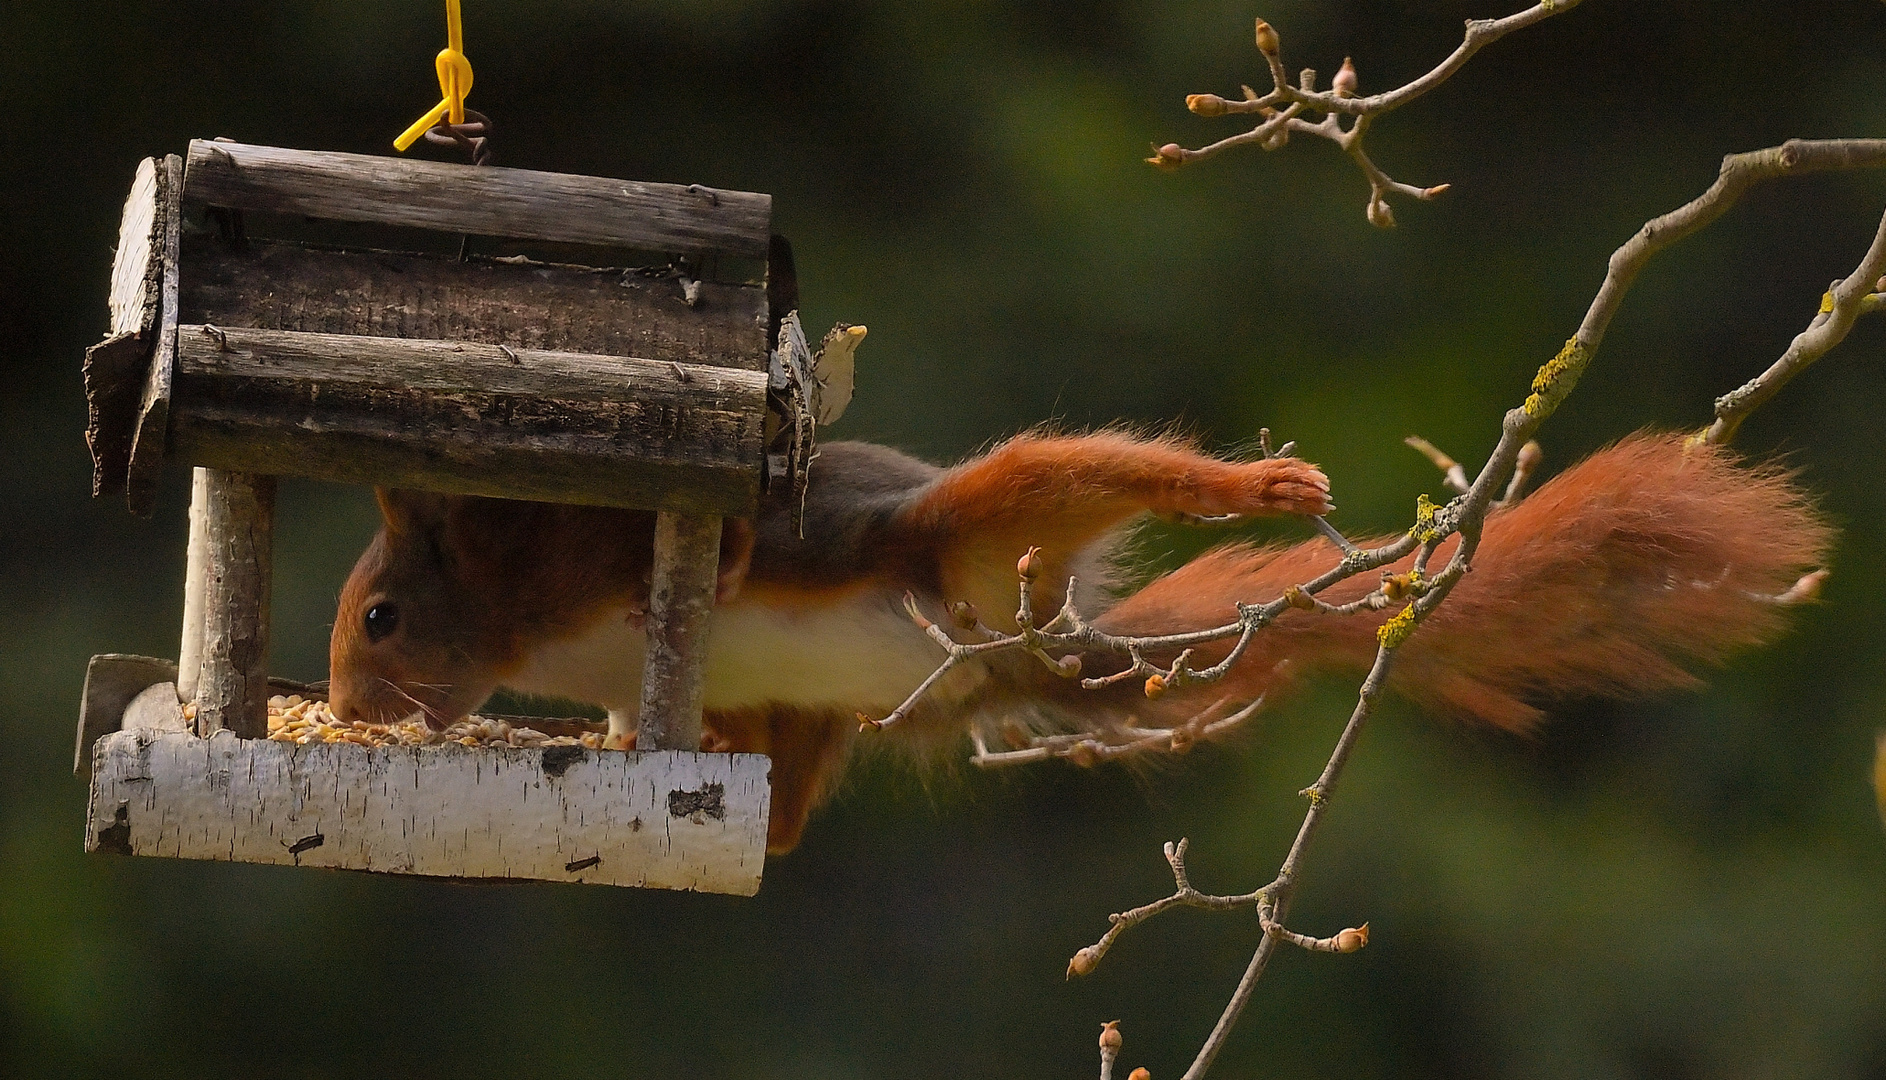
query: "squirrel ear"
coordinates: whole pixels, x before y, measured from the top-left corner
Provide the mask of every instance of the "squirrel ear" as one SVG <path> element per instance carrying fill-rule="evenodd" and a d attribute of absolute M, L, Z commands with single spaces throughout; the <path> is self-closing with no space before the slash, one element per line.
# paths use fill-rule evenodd
<path fill-rule="evenodd" d="M 398 489 L 376 488 L 375 494 L 389 534 L 409 535 L 435 530 L 444 523 L 448 506 L 446 496 L 434 493 Z"/>

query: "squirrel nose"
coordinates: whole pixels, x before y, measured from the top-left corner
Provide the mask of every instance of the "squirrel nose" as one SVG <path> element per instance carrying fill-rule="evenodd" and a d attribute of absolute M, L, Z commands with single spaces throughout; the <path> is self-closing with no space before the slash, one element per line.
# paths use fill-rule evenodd
<path fill-rule="evenodd" d="M 359 718 L 359 710 L 349 698 L 340 694 L 331 694 L 329 701 L 329 711 L 338 723 L 350 724 Z"/>

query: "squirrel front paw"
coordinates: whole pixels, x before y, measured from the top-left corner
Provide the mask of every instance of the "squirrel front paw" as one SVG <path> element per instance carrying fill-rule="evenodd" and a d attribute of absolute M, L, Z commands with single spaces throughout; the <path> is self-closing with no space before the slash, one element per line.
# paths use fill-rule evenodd
<path fill-rule="evenodd" d="M 1310 463 L 1294 459 L 1282 458 L 1253 463 L 1267 468 L 1258 483 L 1257 498 L 1265 509 L 1257 512 L 1302 514 L 1324 516 L 1335 508 L 1330 498 L 1329 480 L 1322 471 Z"/>
<path fill-rule="evenodd" d="M 1164 515 L 1182 520 L 1286 514 L 1324 515 L 1335 509 L 1329 495 L 1329 480 L 1315 465 L 1295 459 L 1279 458 L 1239 464 L 1223 462 L 1222 469 L 1196 482 L 1178 506 L 1166 511 Z"/>

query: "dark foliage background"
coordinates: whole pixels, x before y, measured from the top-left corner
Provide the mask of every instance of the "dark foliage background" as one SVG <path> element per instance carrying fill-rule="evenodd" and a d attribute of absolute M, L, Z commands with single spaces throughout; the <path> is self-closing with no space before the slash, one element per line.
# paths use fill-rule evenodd
<path fill-rule="evenodd" d="M 1116 911 L 1167 889 L 1159 843 L 1189 834 L 1202 887 L 1247 889 L 1274 870 L 1354 688 L 1333 684 L 1270 715 L 1254 740 L 1149 776 L 1055 768 L 1003 777 L 867 768 L 751 900 L 565 887 L 465 887 L 305 871 L 82 856 L 83 784 L 66 771 L 84 659 L 103 650 L 174 655 L 188 482 L 173 472 L 153 522 L 89 500 L 78 360 L 98 334 L 119 208 L 136 160 L 205 136 L 376 153 L 433 99 L 438 3 L 31 0 L 0 5 L 0 135 L 13 152 L 0 180 L 0 492 L 0 1071 L 10 1075 L 935 1077 L 1090 1075 L 1097 1020 L 1124 1018 L 1126 1061 L 1175 1077 L 1209 1027 L 1259 933 L 1253 919 L 1180 914 L 1134 933 L 1091 980 L 1063 983 L 1062 965 Z M 1200 143 L 1236 128 L 1185 114 L 1181 96 L 1262 80 L 1251 17 L 1276 23 L 1293 67 L 1357 59 L 1367 90 L 1414 76 L 1456 44 L 1462 19 L 1517 8 L 1502 2 L 1059 0 L 468 0 L 474 104 L 499 120 L 498 151 L 512 165 L 769 191 L 797 248 L 808 323 L 867 322 L 860 395 L 841 431 L 948 459 L 1038 421 L 1180 423 L 1222 448 L 1269 426 L 1331 471 L 1349 530 L 1396 527 L 1438 478 L 1398 440 L 1416 430 L 1472 462 L 1492 446 L 1498 415 L 1575 326 L 1617 242 L 1708 185 L 1721 155 L 1797 136 L 1879 135 L 1886 126 L 1886 6 L 1867 0 L 1761 3 L 1600 0 L 1493 47 L 1444 89 L 1381 125 L 1372 146 L 1398 179 L 1456 186 L 1437 204 L 1398 204 L 1398 231 L 1365 226 L 1362 181 L 1331 147 L 1306 142 L 1162 175 L 1140 163 L 1149 140 Z M 1866 782 L 1886 663 L 1880 415 L 1886 328 L 1871 323 L 1745 429 L 1748 449 L 1789 455 L 1847 531 L 1826 598 L 1787 640 L 1712 677 L 1713 689 L 1625 706 L 1567 704 L 1533 741 L 1391 710 L 1367 736 L 1315 855 L 1294 920 L 1317 933 L 1370 919 L 1377 943 L 1353 958 L 1282 956 L 1220 1063 L 1222 1076 L 1886 1077 L 1886 846 Z M 1874 231 L 1886 178 L 1855 174 L 1767 189 L 1646 273 L 1578 394 L 1545 431 L 1553 467 L 1641 425 L 1700 425 L 1711 398 L 1774 359 Z M 275 607 L 280 673 L 319 679 L 335 592 L 374 523 L 366 492 L 292 482 L 284 487 Z M 1195 549 L 1205 538 L 1161 533 L 1155 552 Z"/>

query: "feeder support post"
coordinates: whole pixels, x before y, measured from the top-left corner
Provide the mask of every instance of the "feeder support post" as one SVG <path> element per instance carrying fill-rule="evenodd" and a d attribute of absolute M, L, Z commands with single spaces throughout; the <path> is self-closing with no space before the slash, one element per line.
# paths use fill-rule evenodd
<path fill-rule="evenodd" d="M 201 605 L 203 630 L 197 687 L 196 734 L 205 737 L 225 728 L 246 739 L 267 737 L 267 678 L 272 558 L 272 532 L 276 485 L 274 476 L 203 469 L 205 556 Z"/>
<path fill-rule="evenodd" d="M 193 469 L 182 628 L 176 687 L 180 702 L 190 702 L 196 698 L 202 658 L 205 623 L 205 594 L 209 569 L 208 504 L 208 470 L 198 467 Z"/>
<path fill-rule="evenodd" d="M 660 511 L 657 516 L 654 538 L 653 568 L 646 626 L 647 641 L 637 739 L 638 750 L 699 750 L 702 726 L 704 661 L 706 657 L 708 625 L 716 591 L 722 517 Z"/>

